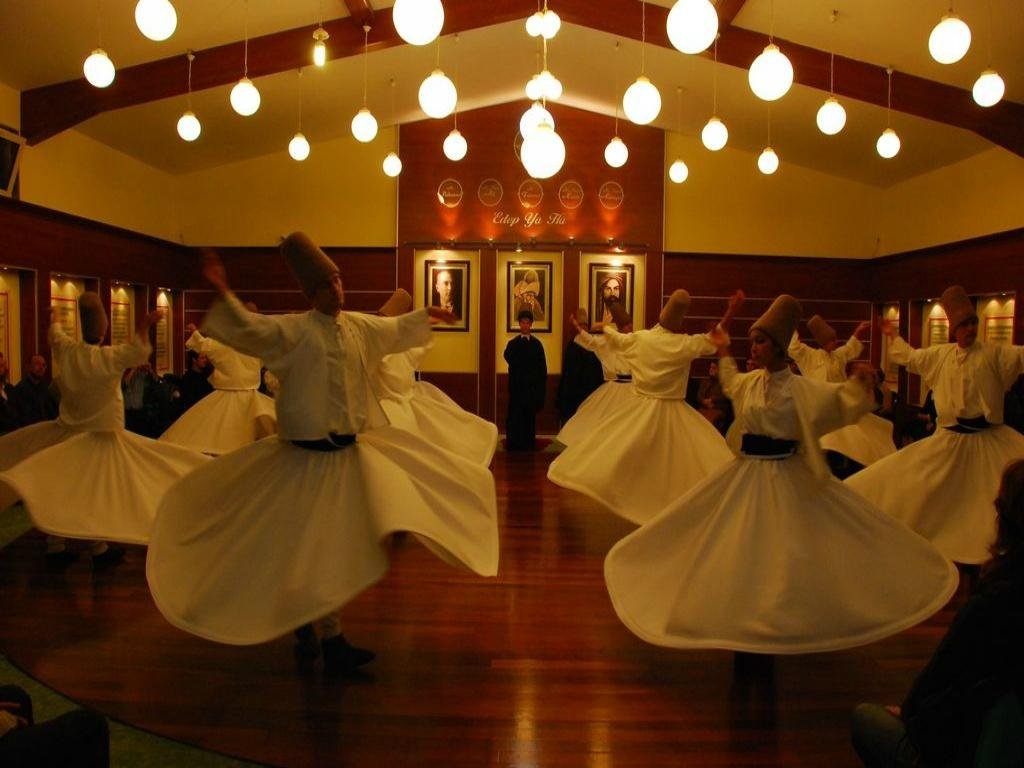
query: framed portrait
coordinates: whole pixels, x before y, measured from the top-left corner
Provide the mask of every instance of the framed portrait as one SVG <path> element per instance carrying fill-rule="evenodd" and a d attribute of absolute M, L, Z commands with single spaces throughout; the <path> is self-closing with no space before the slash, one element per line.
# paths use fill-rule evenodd
<path fill-rule="evenodd" d="M 552 278 L 553 270 L 551 262 L 508 262 L 507 283 L 508 288 L 507 305 L 507 332 L 519 332 L 518 314 L 524 309 L 532 312 L 534 319 L 532 331 L 542 333 L 551 331 L 551 316 L 554 309 L 552 303 Z"/>
<path fill-rule="evenodd" d="M 618 265 L 592 263 L 589 270 L 588 311 L 592 325 L 613 321 L 605 305 L 605 299 L 615 297 L 621 301 L 628 314 L 632 317 L 633 313 L 634 285 L 634 268 L 632 264 Z M 599 328 L 592 332 L 600 332 Z"/>
<path fill-rule="evenodd" d="M 58 296 L 51 296 L 51 307 L 55 309 L 57 318 L 66 334 L 72 338 L 78 338 L 78 322 L 79 316 L 78 312 L 77 299 Z"/>
<path fill-rule="evenodd" d="M 424 300 L 426 306 L 437 306 L 447 309 L 456 316 L 455 322 L 448 324 L 438 324 L 433 326 L 434 331 L 457 331 L 462 332 L 470 330 L 469 316 L 470 261 L 449 261 L 427 260 L 425 264 Z"/>

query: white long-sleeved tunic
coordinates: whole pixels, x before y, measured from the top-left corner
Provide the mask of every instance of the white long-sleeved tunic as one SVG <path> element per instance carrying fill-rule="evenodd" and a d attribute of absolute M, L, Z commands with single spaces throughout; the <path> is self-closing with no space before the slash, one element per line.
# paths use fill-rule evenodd
<path fill-rule="evenodd" d="M 214 366 L 214 370 L 209 379 L 211 385 L 217 390 L 254 390 L 260 387 L 261 360 L 258 358 L 243 354 L 211 338 L 204 337 L 199 331 L 194 331 L 186 342 L 186 348 L 208 356 Z"/>
<path fill-rule="evenodd" d="M 591 334 L 581 328 L 574 339 L 575 343 L 585 349 L 594 353 L 598 358 L 602 366 L 604 380 L 609 381 L 615 381 L 620 375 L 628 375 L 630 371 L 628 366 L 622 359 L 618 350 L 608 343 L 607 336 Z"/>
<path fill-rule="evenodd" d="M 694 359 L 715 352 L 715 347 L 706 335 L 693 335 L 671 332 L 657 324 L 653 329 L 623 334 L 610 325 L 605 327 L 606 345 L 619 354 L 633 376 L 633 386 L 638 393 L 652 398 L 681 400 L 685 399 L 690 366 Z"/>
<path fill-rule="evenodd" d="M 802 375 L 821 381 L 841 383 L 847 379 L 846 369 L 849 362 L 856 359 L 863 351 L 863 344 L 854 336 L 841 346 L 830 352 L 820 348 L 813 348 L 801 342 L 795 332 L 788 349 L 789 354 L 796 362 Z"/>

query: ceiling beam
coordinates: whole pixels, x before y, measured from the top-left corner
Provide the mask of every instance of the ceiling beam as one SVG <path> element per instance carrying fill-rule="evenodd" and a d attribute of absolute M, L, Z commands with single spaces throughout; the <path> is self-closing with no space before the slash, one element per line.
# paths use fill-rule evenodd
<path fill-rule="evenodd" d="M 719 28 L 723 30 L 730 26 L 745 4 L 746 0 L 719 0 L 716 6 L 716 10 L 719 18 Z"/>
<path fill-rule="evenodd" d="M 368 26 L 372 27 L 374 22 L 374 11 L 370 4 L 369 0 L 344 0 L 346 7 L 348 8 L 350 20 L 356 24 L 361 32 L 364 26 Z"/>
<path fill-rule="evenodd" d="M 21 95 L 21 126 L 28 143 L 33 145 L 103 112 L 181 95 L 186 92 L 187 64 L 184 54 L 121 69 L 111 87 L 97 90 L 82 78 L 25 91 Z M 1005 101 L 987 109 L 977 106 L 967 90 L 896 71 L 893 76 L 892 110 L 969 130 L 1018 155 L 1024 156 L 1024 105 Z M 309 65 L 313 25 L 250 39 L 248 76 L 257 78 Z M 596 10 L 593 0 L 559 0 L 558 11 L 564 21 L 618 36 L 641 39 L 640 3 L 610 3 Z M 447 6 L 444 34 L 463 32 L 509 21 L 525 19 L 536 7 L 535 0 L 460 0 Z M 835 60 L 836 95 L 886 107 L 886 68 L 836 55 Z M 242 76 L 243 46 L 242 41 L 196 52 L 192 78 L 194 91 L 231 84 Z M 794 65 L 794 82 L 828 92 L 830 53 L 775 38 Z M 765 35 L 729 25 L 720 32 L 717 57 L 721 63 L 747 69 L 768 41 Z M 325 22 L 329 60 L 359 55 L 363 47 L 362 30 L 348 17 Z M 369 50 L 380 50 L 405 44 L 394 31 L 389 10 L 378 12 L 369 39 Z M 671 49 L 665 25 L 669 8 L 647 4 L 647 43 Z M 723 11 L 739 4 L 733 0 L 723 0 Z"/>

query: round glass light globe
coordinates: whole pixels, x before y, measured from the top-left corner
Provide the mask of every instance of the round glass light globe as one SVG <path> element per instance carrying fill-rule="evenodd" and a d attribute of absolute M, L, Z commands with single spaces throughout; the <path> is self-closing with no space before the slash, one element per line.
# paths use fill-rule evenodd
<path fill-rule="evenodd" d="M 466 156 L 468 149 L 468 145 L 466 140 L 462 134 L 457 129 L 453 129 L 444 140 L 443 145 L 443 150 L 444 154 L 449 160 L 457 162 L 461 160 Z"/>
<path fill-rule="evenodd" d="M 634 123 L 641 125 L 645 125 L 653 121 L 659 114 L 661 107 L 661 99 L 659 91 L 647 77 L 641 75 L 626 91 L 623 97 L 623 109 L 627 117 Z"/>
<path fill-rule="evenodd" d="M 182 114 L 177 123 L 177 134 L 184 140 L 189 142 L 194 141 L 201 135 L 201 126 L 200 122 L 194 113 L 190 109 Z"/>
<path fill-rule="evenodd" d="M 712 116 L 702 130 L 701 135 L 702 142 L 706 148 L 712 151 L 717 151 L 722 149 L 726 144 L 728 140 L 728 130 L 724 123 L 716 116 Z"/>
<path fill-rule="evenodd" d="M 90 84 L 98 88 L 104 88 L 110 85 L 115 77 L 115 67 L 103 49 L 95 49 L 85 61 L 83 67 L 84 76 Z"/>
<path fill-rule="evenodd" d="M 426 45 L 434 41 L 440 33 L 444 22 L 444 10 L 440 0 L 396 0 L 392 9 L 392 17 L 395 28 L 400 37 L 408 43 L 419 46 Z"/>
<path fill-rule="evenodd" d="M 847 117 L 845 110 L 835 97 L 830 96 L 819 109 L 816 116 L 817 125 L 820 131 L 827 135 L 835 135 L 839 133 L 845 125 Z"/>
<path fill-rule="evenodd" d="M 560 28 L 561 22 L 560 18 L 557 13 L 549 9 L 543 12 L 542 16 L 541 31 L 541 35 L 547 40 L 553 39 L 556 35 Z"/>
<path fill-rule="evenodd" d="M 301 132 L 297 132 L 288 144 L 288 154 L 296 161 L 303 161 L 308 158 L 310 151 L 310 145 L 308 141 Z"/>
<path fill-rule="evenodd" d="M 606 146 L 604 153 L 604 158 L 608 165 L 614 168 L 622 167 L 627 162 L 628 156 L 628 149 L 626 145 L 619 136 L 615 136 Z"/>
<path fill-rule="evenodd" d="M 444 118 L 453 112 L 457 102 L 457 93 L 454 83 L 439 69 L 435 69 L 421 84 L 418 95 L 420 107 L 431 118 Z"/>
<path fill-rule="evenodd" d="M 378 130 L 378 125 L 377 121 L 368 108 L 363 107 L 356 113 L 351 122 L 351 128 L 353 136 L 360 142 L 367 143 L 373 140 L 377 134 Z"/>
<path fill-rule="evenodd" d="M 167 39 L 176 31 L 177 17 L 175 9 L 169 0 L 139 0 L 135 9 L 135 19 L 138 29 L 148 39 L 159 42 Z"/>
<path fill-rule="evenodd" d="M 1000 75 L 994 70 L 986 68 L 977 79 L 972 90 L 973 97 L 977 104 L 983 107 L 991 107 L 1001 100 L 1005 92 L 1005 84 Z"/>
<path fill-rule="evenodd" d="M 779 166 L 779 157 L 771 147 L 766 147 L 762 152 L 758 158 L 757 163 L 759 169 L 763 174 L 768 175 L 775 173 Z"/>
<path fill-rule="evenodd" d="M 944 64 L 951 64 L 960 60 L 968 51 L 971 41 L 971 32 L 966 23 L 955 14 L 945 14 L 930 34 L 928 44 L 930 54 L 938 62 Z"/>
<path fill-rule="evenodd" d="M 398 155 L 394 152 L 390 152 L 383 161 L 382 166 L 384 173 L 391 178 L 396 177 L 402 172 L 402 162 Z"/>
<path fill-rule="evenodd" d="M 680 159 L 676 159 L 669 168 L 669 177 L 672 182 L 678 184 L 682 184 L 688 177 L 688 167 L 684 161 Z"/>
<path fill-rule="evenodd" d="M 718 33 L 719 21 L 715 8 L 709 0 L 677 0 L 668 14 L 666 25 L 670 41 L 675 48 L 687 54 L 697 54 L 707 49 L 714 41 Z"/>
<path fill-rule="evenodd" d="M 232 107 L 239 115 L 246 116 L 250 116 L 256 112 L 259 108 L 261 101 L 260 93 L 251 80 L 244 76 L 232 89 L 230 93 L 230 102 Z"/>
<path fill-rule="evenodd" d="M 563 87 L 560 81 L 549 70 L 545 69 L 537 76 L 541 94 L 540 98 L 554 101 L 559 99 L 563 92 Z"/>
<path fill-rule="evenodd" d="M 525 24 L 528 35 L 532 37 L 536 37 L 540 36 L 542 32 L 543 18 L 542 12 L 538 10 L 528 17 Z"/>
<path fill-rule="evenodd" d="M 547 122 L 554 128 L 555 124 L 554 119 L 550 112 L 543 107 L 539 101 L 535 101 L 527 111 L 522 115 L 519 126 L 520 134 L 525 138 L 543 122 Z"/>
<path fill-rule="evenodd" d="M 527 98 L 533 101 L 537 101 L 543 98 L 543 91 L 541 82 L 538 74 L 533 74 L 527 84 L 526 83 L 525 91 Z"/>
<path fill-rule="evenodd" d="M 748 73 L 748 82 L 755 95 L 765 101 L 774 101 L 785 95 L 793 84 L 793 71 L 792 64 L 776 45 L 770 43 L 753 62 Z"/>
<path fill-rule="evenodd" d="M 543 122 L 529 136 L 525 138 L 520 150 L 520 156 L 525 169 L 531 177 L 539 179 L 549 178 L 557 173 L 565 162 L 565 144 L 549 123 Z"/>
<path fill-rule="evenodd" d="M 901 144 L 899 137 L 893 129 L 887 127 L 879 137 L 876 143 L 876 148 L 879 155 L 883 158 L 890 159 L 896 156 L 900 152 Z"/>

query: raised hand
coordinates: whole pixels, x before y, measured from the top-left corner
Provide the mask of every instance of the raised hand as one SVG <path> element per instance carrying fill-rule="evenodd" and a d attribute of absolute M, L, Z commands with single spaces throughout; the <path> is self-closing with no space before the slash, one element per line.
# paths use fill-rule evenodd
<path fill-rule="evenodd" d="M 893 321 L 882 318 L 879 321 L 879 327 L 882 334 L 891 339 L 894 339 L 898 334 L 898 329 L 896 325 Z"/>
<path fill-rule="evenodd" d="M 865 331 L 869 330 L 871 325 L 869 321 L 863 321 L 857 325 L 853 333 L 856 338 L 860 339 Z"/>
<path fill-rule="evenodd" d="M 435 319 L 442 323 L 451 324 L 456 322 L 457 316 L 453 313 L 440 307 L 434 306 L 427 307 L 428 315 L 431 319 Z"/>
<path fill-rule="evenodd" d="M 222 295 L 230 291 L 224 265 L 217 253 L 211 249 L 204 249 L 202 253 L 203 256 L 202 267 L 203 274 L 206 280 Z"/>

